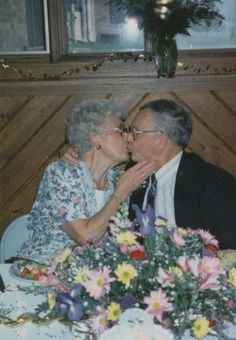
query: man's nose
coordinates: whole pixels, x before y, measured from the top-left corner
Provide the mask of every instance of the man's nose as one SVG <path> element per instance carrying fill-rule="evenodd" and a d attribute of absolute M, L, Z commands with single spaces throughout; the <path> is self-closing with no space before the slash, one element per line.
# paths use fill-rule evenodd
<path fill-rule="evenodd" d="M 127 137 L 126 138 L 127 142 L 133 142 L 134 140 L 132 134 L 133 133 L 128 132 L 126 133 Z"/>

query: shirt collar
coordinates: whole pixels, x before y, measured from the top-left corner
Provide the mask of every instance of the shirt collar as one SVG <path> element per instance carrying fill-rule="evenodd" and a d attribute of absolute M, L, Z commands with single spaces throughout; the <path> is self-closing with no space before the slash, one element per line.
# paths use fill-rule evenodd
<path fill-rule="evenodd" d="M 178 154 L 163 166 L 155 173 L 156 178 L 158 182 L 158 185 L 164 184 L 172 175 L 176 174 L 178 169 L 183 152 L 184 151 L 180 151 Z"/>

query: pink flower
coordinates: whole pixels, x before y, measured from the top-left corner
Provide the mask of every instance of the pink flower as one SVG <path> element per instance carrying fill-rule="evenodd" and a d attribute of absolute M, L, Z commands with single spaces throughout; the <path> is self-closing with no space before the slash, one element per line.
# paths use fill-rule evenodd
<path fill-rule="evenodd" d="M 120 245 L 120 252 L 125 254 L 129 252 L 129 246 L 125 245 Z"/>
<path fill-rule="evenodd" d="M 157 281 L 164 287 L 170 286 L 168 285 L 173 281 L 173 277 L 169 272 L 164 270 L 161 268 L 159 268 L 158 272 Z"/>
<path fill-rule="evenodd" d="M 217 275 L 209 274 L 206 276 L 201 280 L 199 289 L 202 290 L 209 289 L 213 290 L 217 290 L 219 287 L 219 282 L 218 280 L 219 276 Z"/>
<path fill-rule="evenodd" d="M 189 271 L 189 267 L 188 258 L 185 256 L 180 256 L 177 261 L 178 266 L 181 268 L 183 272 L 185 272 Z"/>
<path fill-rule="evenodd" d="M 151 292 L 149 297 L 145 297 L 144 300 L 144 301 L 148 306 L 146 310 L 150 314 L 154 317 L 156 317 L 161 323 L 162 319 L 162 316 L 164 312 L 172 310 L 172 304 L 170 303 L 169 302 L 165 292 L 162 291 L 162 289 L 157 290 L 159 291 L 153 291 Z"/>
<path fill-rule="evenodd" d="M 234 308 L 234 301 L 233 300 L 229 300 L 227 303 L 227 308 L 230 310 Z"/>
<path fill-rule="evenodd" d="M 204 274 L 202 275 L 207 275 L 209 272 L 209 274 L 218 275 L 221 271 L 220 261 L 219 258 L 204 256 L 201 261 L 201 266 L 200 271 Z"/>
<path fill-rule="evenodd" d="M 195 260 L 188 260 L 188 264 L 190 272 L 196 277 L 200 277 L 199 276 L 201 272 L 201 260 L 197 259 Z"/>
<path fill-rule="evenodd" d="M 171 238 L 173 242 L 177 248 L 181 248 L 180 247 L 185 245 L 185 241 L 183 237 L 179 233 L 175 231 L 172 236 Z"/>
<path fill-rule="evenodd" d="M 200 229 L 199 228 L 196 232 L 197 235 L 199 235 L 202 241 L 205 245 L 212 245 L 216 247 L 217 248 L 219 248 L 218 243 L 219 243 L 218 240 L 217 241 L 213 235 L 212 235 L 207 231 Z"/>
<path fill-rule="evenodd" d="M 105 310 L 101 308 L 98 315 L 93 316 L 91 319 L 91 326 L 92 330 L 97 334 L 95 335 L 99 335 L 105 331 L 108 327 L 107 313 L 106 310 Z"/>
<path fill-rule="evenodd" d="M 86 289 L 90 296 L 96 299 L 98 299 L 107 294 L 105 293 L 110 291 L 110 283 L 114 281 L 116 279 L 109 276 L 111 270 L 107 267 L 106 266 L 102 268 L 101 268 L 97 271 L 92 271 L 90 274 L 88 279 L 84 285 Z"/>

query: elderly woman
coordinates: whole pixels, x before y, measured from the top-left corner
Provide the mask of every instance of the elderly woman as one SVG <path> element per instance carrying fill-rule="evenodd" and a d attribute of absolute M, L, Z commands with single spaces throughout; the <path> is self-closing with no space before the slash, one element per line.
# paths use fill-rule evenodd
<path fill-rule="evenodd" d="M 122 128 L 123 113 L 118 103 L 108 100 L 95 100 L 81 103 L 73 109 L 68 120 L 67 129 L 67 138 L 69 143 L 80 150 L 81 160 L 78 164 L 71 165 L 61 161 L 56 161 L 48 166 L 41 181 L 35 201 L 28 220 L 28 227 L 32 232 L 32 238 L 24 244 L 17 255 L 22 257 L 44 262 L 48 256 L 58 252 L 61 248 L 76 244 L 83 245 L 91 239 L 97 241 L 101 240 L 107 230 L 109 219 L 116 214 L 121 202 L 125 200 L 131 192 L 135 190 L 155 169 L 155 163 L 146 161 L 139 163 L 121 175 L 116 185 L 114 179 L 114 172 L 111 168 L 120 163 L 127 161 L 128 157 L 127 145 Z"/>

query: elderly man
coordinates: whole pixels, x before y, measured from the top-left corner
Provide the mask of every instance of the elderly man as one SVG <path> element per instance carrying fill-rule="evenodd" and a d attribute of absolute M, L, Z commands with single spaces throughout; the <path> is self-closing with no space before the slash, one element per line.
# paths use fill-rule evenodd
<path fill-rule="evenodd" d="M 207 230 L 218 238 L 221 249 L 236 249 L 236 182 L 233 176 L 221 169 L 206 162 L 196 155 L 184 151 L 192 132 L 192 120 L 190 114 L 184 110 L 182 106 L 173 101 L 161 99 L 147 103 L 139 110 L 127 132 L 127 139 L 132 159 L 135 163 L 145 159 L 156 160 L 159 164 L 159 170 L 148 179 L 141 187 L 131 194 L 129 204 L 129 218 L 134 220 L 133 204 L 137 204 L 144 210 L 148 204 L 152 204 L 156 212 L 156 216 L 160 216 L 170 223 L 181 227 L 200 228 Z"/>
<path fill-rule="evenodd" d="M 144 209 L 147 203 L 153 203 L 157 215 L 166 218 L 168 222 L 182 227 L 201 228 L 208 230 L 220 241 L 220 248 L 227 248 L 236 249 L 236 181 L 232 176 L 223 170 L 206 162 L 196 155 L 184 152 L 184 150 L 191 136 L 192 128 L 192 121 L 190 115 L 179 105 L 173 101 L 163 99 L 147 103 L 140 110 L 133 120 L 128 137 L 129 147 L 133 161 L 137 162 L 147 158 L 158 161 L 160 165 L 159 169 L 146 184 L 131 194 L 130 201 L 130 218 L 134 219 L 132 204 L 137 204 Z M 153 202 L 148 202 L 151 195 Z"/>

